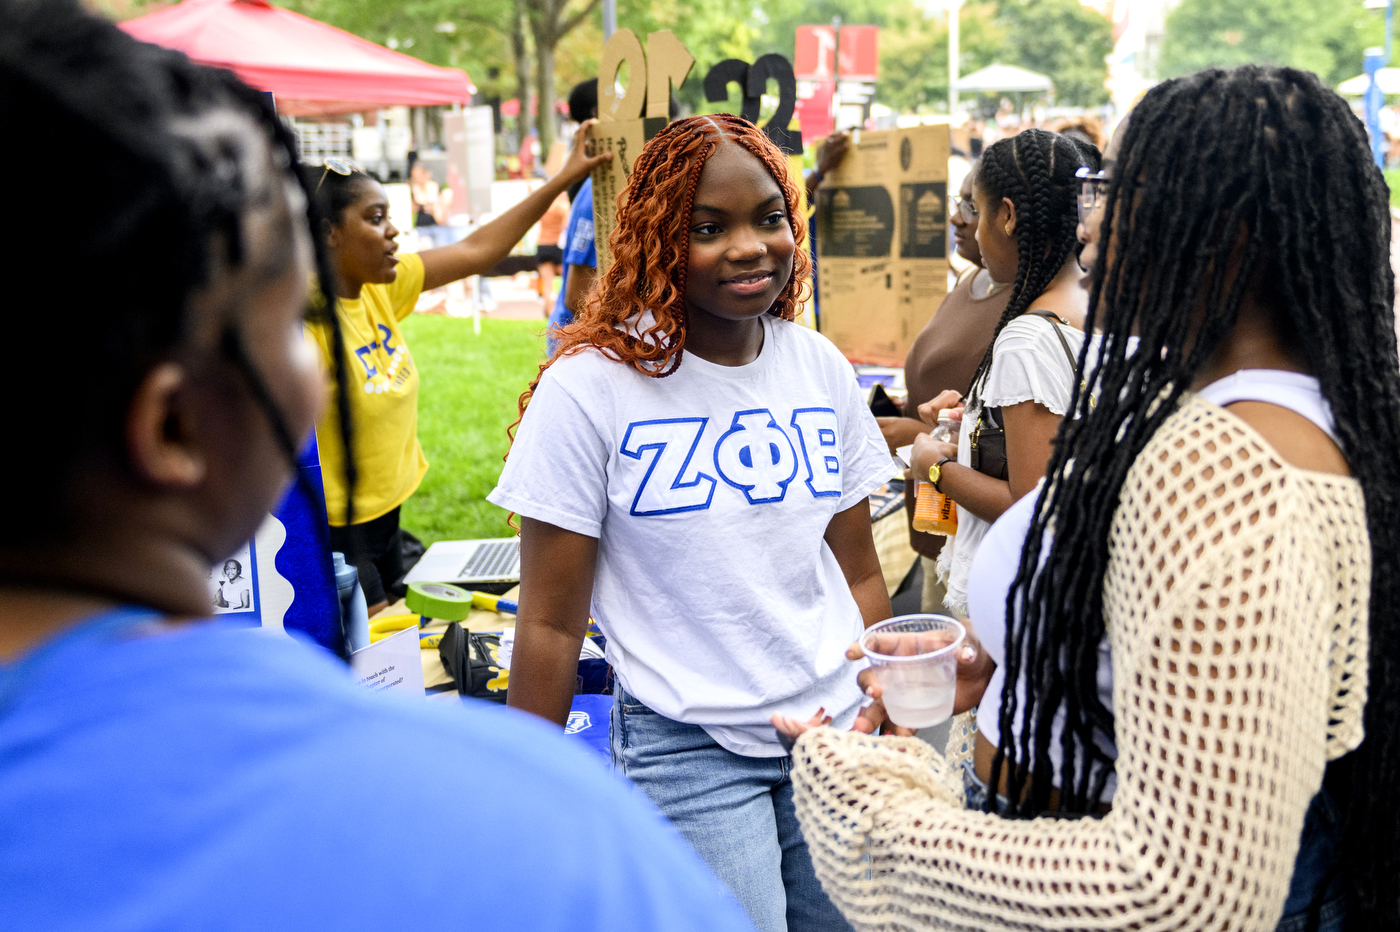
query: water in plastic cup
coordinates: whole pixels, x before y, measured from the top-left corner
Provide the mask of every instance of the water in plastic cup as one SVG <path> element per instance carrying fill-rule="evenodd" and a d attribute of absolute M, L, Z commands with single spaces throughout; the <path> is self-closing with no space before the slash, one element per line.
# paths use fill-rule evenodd
<path fill-rule="evenodd" d="M 964 627 L 955 619 L 940 615 L 918 614 L 896 617 L 868 628 L 862 638 L 862 647 L 882 689 L 882 700 L 890 719 L 895 725 L 917 729 L 938 725 L 952 716 L 956 689 L 957 654 L 967 636 Z"/>

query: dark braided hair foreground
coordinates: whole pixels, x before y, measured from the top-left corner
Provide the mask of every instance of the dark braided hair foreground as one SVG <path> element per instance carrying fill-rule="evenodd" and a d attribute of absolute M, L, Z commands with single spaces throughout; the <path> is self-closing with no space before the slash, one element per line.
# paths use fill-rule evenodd
<path fill-rule="evenodd" d="M 1003 198 L 1009 198 L 1015 207 L 1018 266 L 1009 301 L 967 392 L 972 395 L 991 368 L 994 341 L 1008 323 L 1026 312 L 1044 292 L 1077 248 L 1077 169 L 1087 165 L 1097 172 L 1100 154 L 1091 145 L 1040 129 L 1029 129 L 985 149 L 980 161 L 974 183 L 988 204 L 1000 205 Z"/>
<path fill-rule="evenodd" d="M 191 332 L 190 300 L 224 267 L 237 267 L 246 259 L 245 217 L 266 206 L 268 190 L 245 142 L 250 125 L 265 135 L 278 166 L 292 177 L 297 161 L 295 141 L 264 95 L 239 82 L 230 72 L 194 65 L 185 55 L 136 41 L 111 23 L 83 12 L 73 0 L 0 0 L 0 125 L 25 128 L 44 147 L 0 146 L 0 173 L 11 179 L 12 213 L 31 222 L 5 224 L 4 252 L 24 264 L 11 272 L 32 284 L 30 293 L 10 306 L 5 328 L 16 366 L 11 389 L 33 394 L 37 403 L 16 398 L 7 408 L 8 434 L 29 444 L 30 454 L 12 465 L 24 490 L 6 507 L 5 539 L 17 546 L 41 537 L 61 539 L 73 519 L 66 492 L 80 466 L 96 457 L 121 463 L 123 420 L 135 388 L 151 367 L 178 350 Z M 294 467 L 297 450 L 259 375 L 249 363 L 236 324 L 220 337 L 221 353 L 242 372 L 250 392 L 270 418 L 272 431 Z M 328 281 L 329 259 L 318 248 L 317 268 Z M 38 167 L 52 183 L 27 182 Z"/>
<path fill-rule="evenodd" d="M 1360 748 L 1329 766 L 1327 784 L 1347 814 L 1340 870 L 1350 885 L 1349 923 L 1358 928 L 1400 928 L 1400 803 L 1400 747 L 1395 724 L 1400 715 L 1400 580 L 1400 374 L 1397 364 L 1387 187 L 1371 158 L 1364 129 L 1342 100 L 1309 72 L 1250 66 L 1231 71 L 1213 70 L 1159 85 L 1148 93 L 1128 119 L 1102 222 L 1099 261 L 1093 271 L 1088 325 L 1104 332 L 1101 356 L 1087 384 L 1096 387 L 1096 405 L 1077 385 L 1071 418 L 1065 418 L 1006 609 L 1013 628 L 1008 638 L 1001 741 L 992 781 L 995 786 L 1005 762 L 1013 814 L 1029 818 L 1046 810 L 1054 784 L 1064 813 L 1093 813 L 1112 765 L 1094 739 L 1113 736 L 1113 717 L 1097 700 L 1098 645 L 1104 635 L 1103 592 L 1111 521 L 1129 468 L 1233 326 L 1249 291 L 1318 378 L 1353 474 L 1364 491 L 1371 553 L 1369 693 Z M 1051 722 L 1061 709 L 1066 716 L 1059 773 L 1050 765 Z M 1018 686 L 1024 691 L 1026 728 L 1012 733 Z M 1042 555 L 1045 531 L 1053 525 L 1053 541 Z M 1128 354 L 1131 335 L 1141 338 L 1140 349 Z"/>

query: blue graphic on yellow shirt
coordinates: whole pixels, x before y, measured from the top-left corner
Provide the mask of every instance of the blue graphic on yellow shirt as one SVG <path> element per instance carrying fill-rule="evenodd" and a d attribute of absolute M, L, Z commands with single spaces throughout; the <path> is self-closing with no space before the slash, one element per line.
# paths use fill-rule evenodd
<path fill-rule="evenodd" d="M 801 464 L 806 466 L 805 484 L 814 498 L 839 497 L 842 493 L 838 417 L 832 408 L 816 407 L 793 410 L 789 429 L 784 428 L 766 407 L 735 412 L 729 428 L 714 442 L 711 459 L 717 474 L 728 485 L 741 491 L 750 505 L 782 502 Z M 633 422 L 627 427 L 619 449 L 623 456 L 645 463 L 629 509 L 632 516 L 661 516 L 709 509 L 717 483 L 714 477 L 700 470 L 698 453 L 709 417 L 677 417 Z M 627 477 L 638 474 L 636 469 L 622 472 Z"/>
<path fill-rule="evenodd" d="M 391 384 L 402 385 L 409 375 L 409 367 L 403 363 L 406 349 L 401 345 L 395 346 L 393 342 L 394 335 L 391 329 L 383 324 L 377 324 L 377 328 L 381 336 L 381 340 L 356 348 L 353 353 L 365 369 L 364 391 L 368 394 L 381 394 L 390 389 Z M 387 362 L 383 371 L 378 367 L 375 354 L 377 350 L 382 350 Z"/>

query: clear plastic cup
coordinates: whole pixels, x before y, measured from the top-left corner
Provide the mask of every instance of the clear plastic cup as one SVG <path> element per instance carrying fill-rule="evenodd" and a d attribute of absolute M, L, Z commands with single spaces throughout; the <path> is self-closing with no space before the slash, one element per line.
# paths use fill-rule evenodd
<path fill-rule="evenodd" d="M 949 616 L 917 614 L 896 617 L 868 628 L 861 639 L 861 645 L 882 691 L 882 700 L 889 718 L 895 725 L 915 729 L 931 727 L 952 717 L 957 681 L 957 655 L 967 636 L 963 625 Z"/>

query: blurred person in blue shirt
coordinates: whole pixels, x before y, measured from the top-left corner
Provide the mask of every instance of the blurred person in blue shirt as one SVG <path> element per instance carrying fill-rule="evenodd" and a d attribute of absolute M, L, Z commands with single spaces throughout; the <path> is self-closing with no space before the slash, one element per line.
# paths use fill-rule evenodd
<path fill-rule="evenodd" d="M 443 929 L 484 925 L 503 930 L 750 930 L 738 906 L 657 813 L 573 743 L 523 714 L 486 704 L 440 707 L 366 693 L 333 656 L 310 644 L 208 622 L 210 568 L 238 550 L 281 496 L 327 393 L 315 346 L 303 337 L 312 276 L 330 269 L 309 235 L 308 192 L 297 180 L 295 142 L 266 99 L 225 72 L 193 65 L 182 54 L 139 43 L 69 0 L 0 0 L 0 114 L 53 142 L 55 168 L 83 181 L 55 211 L 50 190 L 15 185 L 18 213 L 37 223 L 0 234 L 35 282 L 53 286 L 43 313 L 11 314 L 10 336 L 24 346 L 50 348 L 55 377 L 6 417 L 30 453 L 14 463 L 0 561 L 0 929 Z M 0 171 L 19 178 L 22 154 L 0 148 Z M 75 271 L 98 287 L 68 289 Z M 84 215 L 78 231 L 52 217 Z"/>

